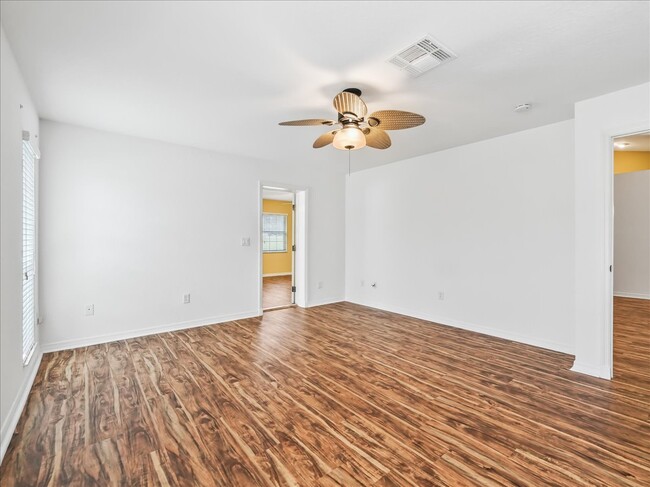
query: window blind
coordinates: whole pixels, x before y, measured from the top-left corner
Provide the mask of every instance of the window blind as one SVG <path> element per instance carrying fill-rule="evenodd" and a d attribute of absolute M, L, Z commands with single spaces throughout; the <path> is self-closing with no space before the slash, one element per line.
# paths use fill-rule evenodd
<path fill-rule="evenodd" d="M 287 216 L 283 214 L 264 213 L 262 223 L 262 234 L 263 252 L 287 252 Z"/>
<path fill-rule="evenodd" d="M 36 325 L 35 286 L 36 231 L 36 212 L 35 201 L 36 181 L 35 168 L 36 154 L 28 140 L 23 140 L 23 216 L 22 220 L 23 232 L 23 313 L 23 321 L 22 325 L 23 337 L 23 363 L 27 364 L 36 345 L 35 323 Z"/>

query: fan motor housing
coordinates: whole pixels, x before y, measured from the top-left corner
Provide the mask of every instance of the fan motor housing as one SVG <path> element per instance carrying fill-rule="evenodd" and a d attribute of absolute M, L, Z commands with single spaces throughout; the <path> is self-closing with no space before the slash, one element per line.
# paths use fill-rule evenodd
<path fill-rule="evenodd" d="M 380 124 L 380 120 L 374 117 L 369 117 L 367 121 L 368 125 L 372 127 L 376 127 Z"/>
<path fill-rule="evenodd" d="M 362 92 L 360 89 L 356 88 L 347 88 L 341 91 L 346 92 L 354 94 L 357 96 L 361 96 Z"/>

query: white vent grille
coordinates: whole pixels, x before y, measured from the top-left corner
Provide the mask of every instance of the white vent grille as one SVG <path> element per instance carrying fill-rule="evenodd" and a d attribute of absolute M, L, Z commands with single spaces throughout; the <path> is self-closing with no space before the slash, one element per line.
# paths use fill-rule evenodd
<path fill-rule="evenodd" d="M 421 40 L 403 50 L 388 61 L 392 64 L 408 72 L 410 76 L 417 77 L 438 66 L 458 58 L 454 53 L 432 37 L 426 36 Z"/>

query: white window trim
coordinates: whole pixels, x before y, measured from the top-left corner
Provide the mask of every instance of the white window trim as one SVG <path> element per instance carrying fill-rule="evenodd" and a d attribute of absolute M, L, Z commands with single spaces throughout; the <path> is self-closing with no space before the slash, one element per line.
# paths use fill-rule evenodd
<path fill-rule="evenodd" d="M 38 303 L 38 280 L 37 282 L 38 257 L 38 162 L 40 158 L 40 153 L 36 147 L 30 142 L 30 133 L 24 130 L 22 134 L 21 166 L 23 166 L 23 174 L 22 178 L 24 178 L 24 151 L 25 147 L 29 150 L 33 158 L 34 163 L 33 172 L 33 210 L 34 215 L 33 254 L 33 288 L 32 292 L 33 306 L 33 340 L 27 353 L 25 353 L 24 342 L 22 347 L 23 367 L 28 366 L 33 356 L 38 344 L 38 333 L 37 329 L 39 308 Z M 21 321 L 21 334 L 24 338 L 24 317 Z M 23 275 L 21 272 L 21 279 Z"/>
<path fill-rule="evenodd" d="M 283 216 L 285 219 L 285 228 L 284 232 L 285 236 L 285 250 L 264 250 L 262 241 L 262 250 L 263 254 L 274 254 L 289 253 L 288 230 L 289 221 L 288 214 L 284 213 L 270 212 L 263 212 L 262 215 L 270 215 Z M 263 226 L 262 222 L 262 237 L 265 232 Z"/>

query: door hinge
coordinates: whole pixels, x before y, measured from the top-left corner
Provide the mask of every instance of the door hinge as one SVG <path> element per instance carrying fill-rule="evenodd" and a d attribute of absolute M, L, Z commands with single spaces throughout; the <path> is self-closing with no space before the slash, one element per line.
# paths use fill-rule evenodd
<path fill-rule="evenodd" d="M 295 204 L 292 204 L 292 209 L 295 210 Z"/>
<path fill-rule="evenodd" d="M 292 292 L 296 292 L 296 286 L 292 286 L 291 289 Z"/>
<path fill-rule="evenodd" d="M 613 267 L 611 264 L 609 267 L 609 271 L 612 272 L 613 271 Z"/>
<path fill-rule="evenodd" d="M 294 245 L 296 244 L 292 245 L 292 251 L 296 251 L 296 245 Z"/>

